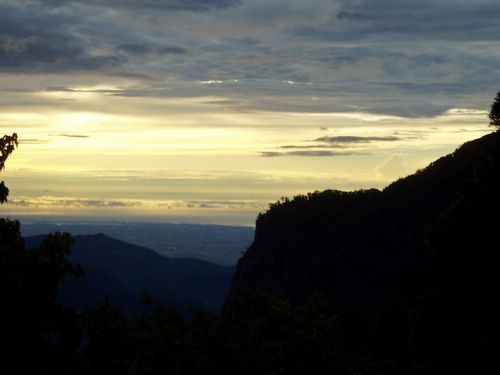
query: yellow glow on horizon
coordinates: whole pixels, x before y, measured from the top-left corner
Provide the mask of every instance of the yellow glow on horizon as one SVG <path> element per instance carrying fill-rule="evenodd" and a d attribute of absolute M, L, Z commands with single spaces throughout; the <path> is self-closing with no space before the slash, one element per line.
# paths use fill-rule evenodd
<path fill-rule="evenodd" d="M 221 99 L 216 97 L 178 98 L 143 98 L 121 97 L 108 93 L 118 87 L 74 85 L 70 91 L 48 92 L 42 97 L 55 105 L 27 106 L 22 112 L 18 107 L 0 111 L 0 120 L 4 133 L 17 132 L 21 141 L 19 148 L 9 159 L 3 176 L 12 190 L 12 204 L 3 207 L 13 214 L 150 216 L 159 218 L 170 215 L 229 215 L 239 213 L 249 218 L 249 222 L 270 203 L 284 195 L 289 196 L 330 188 L 348 190 L 385 186 L 395 179 L 412 173 L 435 159 L 452 151 L 462 143 L 491 131 L 486 125 L 485 112 L 456 108 L 433 118 L 407 118 L 358 112 L 340 113 L 313 113 L 258 111 L 243 111 L 206 102 Z M 355 142 L 328 142 L 336 137 L 358 137 L 367 141 Z M 327 156 L 312 156 L 308 152 L 323 152 Z M 390 137 L 390 141 L 375 141 Z"/>
<path fill-rule="evenodd" d="M 477 126 L 464 131 L 464 118 L 478 124 L 483 112 L 469 112 L 457 110 L 433 119 L 402 119 L 398 121 L 369 120 L 381 122 L 375 127 L 362 121 L 353 127 L 351 118 L 345 114 L 275 113 L 261 112 L 253 113 L 193 114 L 174 115 L 161 118 L 155 115 L 119 115 L 96 112 L 73 111 L 46 113 L 29 112 L 25 113 L 4 113 L 0 115 L 0 121 L 9 121 L 20 124 L 18 132 L 20 139 L 40 139 L 44 142 L 23 145 L 24 152 L 29 153 L 43 151 L 48 156 L 70 155 L 76 158 L 93 152 L 105 155 L 149 155 L 153 157 L 161 155 L 257 155 L 265 151 L 282 151 L 281 146 L 289 145 L 313 149 L 313 141 L 326 136 L 372 136 L 381 137 L 394 136 L 402 139 L 391 142 L 375 142 L 361 146 L 367 148 L 366 152 L 383 151 L 392 152 L 410 147 L 426 148 L 449 144 L 459 144 L 471 138 L 470 130 L 480 134 L 487 131 L 485 126 Z M 361 152 L 360 144 L 344 144 L 342 152 Z M 351 119 L 351 126 L 347 127 L 347 120 Z M 34 120 L 36 125 L 28 126 Z"/>

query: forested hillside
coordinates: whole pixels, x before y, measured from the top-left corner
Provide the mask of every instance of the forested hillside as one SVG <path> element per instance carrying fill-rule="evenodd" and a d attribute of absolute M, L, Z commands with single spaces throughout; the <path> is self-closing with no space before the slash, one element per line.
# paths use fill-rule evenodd
<path fill-rule="evenodd" d="M 237 315 L 247 290 L 262 290 L 293 305 L 301 305 L 318 293 L 325 298 L 329 316 L 346 316 L 356 320 L 357 327 L 366 327 L 359 345 L 370 337 L 372 348 L 391 359 L 414 355 L 424 361 L 439 357 L 448 367 L 475 357 L 482 358 L 476 365 L 482 364 L 496 346 L 495 341 L 499 337 L 496 301 L 499 296 L 499 251 L 495 218 L 500 209 L 500 133 L 496 132 L 465 144 L 453 153 L 438 160 L 415 174 L 395 182 L 382 191 L 372 190 L 345 192 L 329 190 L 283 200 L 271 205 L 269 210 L 258 217 L 255 240 L 238 265 L 226 306 L 227 316 Z M 443 358 L 445 352 L 454 359 Z"/>

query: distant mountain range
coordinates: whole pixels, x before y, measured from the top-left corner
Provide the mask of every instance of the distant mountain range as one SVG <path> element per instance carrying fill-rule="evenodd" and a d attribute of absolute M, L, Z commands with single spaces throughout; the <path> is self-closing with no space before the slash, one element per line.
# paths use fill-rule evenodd
<path fill-rule="evenodd" d="M 161 254 L 171 258 L 195 258 L 205 260 L 225 266 L 235 265 L 237 261 L 252 242 L 255 229 L 248 227 L 213 225 L 134 222 L 92 221 L 84 221 L 45 219 L 36 218 L 21 218 L 21 229 L 23 236 L 43 235 L 55 231 L 68 232 L 74 235 L 82 235 L 102 233 L 110 237 L 124 241 L 128 243 L 147 247 Z"/>
<path fill-rule="evenodd" d="M 227 293 L 235 267 L 224 267 L 205 261 L 191 258 L 177 259 L 167 258 L 148 248 L 134 245 L 99 234 L 94 235 L 75 235 L 70 262 L 84 266 L 85 277 L 81 279 L 67 278 L 59 291 L 58 299 L 62 304 L 84 310 L 101 306 L 106 298 L 130 311 L 141 309 L 141 294 L 146 291 L 154 300 L 183 312 L 190 306 L 199 307 L 217 314 Z M 26 237 L 27 247 L 36 247 L 44 236 Z"/>

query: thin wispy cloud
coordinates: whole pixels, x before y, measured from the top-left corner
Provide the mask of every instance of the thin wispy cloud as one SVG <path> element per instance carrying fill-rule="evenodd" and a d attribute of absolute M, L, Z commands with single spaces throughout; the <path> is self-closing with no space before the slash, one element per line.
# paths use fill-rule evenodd
<path fill-rule="evenodd" d="M 401 140 L 401 138 L 394 136 L 387 136 L 383 137 L 375 136 L 368 137 L 360 136 L 335 136 L 331 137 L 321 137 L 314 140 L 317 142 L 323 142 L 337 144 L 348 144 L 363 143 L 376 142 L 388 142 Z"/>
<path fill-rule="evenodd" d="M 54 136 L 57 137 L 74 138 L 87 138 L 91 137 L 89 135 L 79 134 L 68 134 L 62 133 L 60 134 L 54 134 L 50 136 Z"/>
<path fill-rule="evenodd" d="M 266 157 L 275 157 L 290 156 L 313 157 L 324 157 L 341 156 L 364 155 L 366 153 L 358 152 L 341 152 L 326 150 L 296 150 L 298 151 L 281 152 L 271 151 L 265 152 L 261 152 L 261 156 Z"/>
<path fill-rule="evenodd" d="M 326 145 L 322 144 L 314 144 L 312 145 L 285 145 L 278 147 L 281 149 L 292 149 L 305 150 L 309 149 L 326 148 L 338 149 L 350 147 L 348 145 L 336 144 L 330 144 Z"/>
<path fill-rule="evenodd" d="M 27 138 L 23 138 L 19 139 L 19 141 L 20 144 L 33 144 L 31 145 L 40 144 L 45 144 L 50 143 L 50 140 L 45 139 Z"/>
<path fill-rule="evenodd" d="M 399 141 L 404 139 L 396 136 L 352 136 L 346 135 L 344 136 L 326 136 L 317 138 L 312 141 L 307 141 L 307 144 L 301 144 L 285 145 L 279 146 L 280 151 L 270 151 L 261 152 L 261 156 L 266 157 L 293 156 L 319 157 L 334 156 L 366 155 L 369 151 L 369 145 L 375 142 L 382 142 L 380 143 Z M 292 151 L 281 151 L 282 150 L 294 150 Z"/>

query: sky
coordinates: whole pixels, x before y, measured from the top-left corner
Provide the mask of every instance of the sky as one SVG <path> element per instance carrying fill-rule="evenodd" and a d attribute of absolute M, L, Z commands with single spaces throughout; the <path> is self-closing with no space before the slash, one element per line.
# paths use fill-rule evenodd
<path fill-rule="evenodd" d="M 325 189 L 351 190 L 386 187 L 391 181 L 412 173 L 464 143 L 490 132 L 487 115 L 500 84 L 500 2 L 494 0 L 53 0 L 0 0 L 0 133 L 17 133 L 21 142 L 0 176 L 10 188 L 9 202 L 0 207 L 1 216 L 78 217 L 93 220 L 139 220 L 254 225 L 256 215 L 280 198 Z"/>

